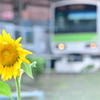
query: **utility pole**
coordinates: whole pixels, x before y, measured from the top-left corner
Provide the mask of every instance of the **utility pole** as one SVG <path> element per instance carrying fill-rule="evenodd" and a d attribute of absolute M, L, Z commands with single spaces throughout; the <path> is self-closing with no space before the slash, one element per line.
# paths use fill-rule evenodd
<path fill-rule="evenodd" d="M 22 23 L 22 15 L 23 5 L 23 1 L 21 0 L 14 0 L 14 15 L 15 19 L 14 20 L 15 24 L 21 25 Z"/>

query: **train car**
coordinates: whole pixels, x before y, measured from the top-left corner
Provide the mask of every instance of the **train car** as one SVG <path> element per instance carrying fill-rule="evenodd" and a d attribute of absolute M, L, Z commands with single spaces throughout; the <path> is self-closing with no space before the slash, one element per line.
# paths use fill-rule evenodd
<path fill-rule="evenodd" d="M 43 54 L 46 50 L 46 44 L 45 37 L 46 39 L 45 34 L 45 27 L 37 25 L 31 27 L 27 27 L 13 24 L 13 23 L 4 22 L 0 22 L 0 35 L 2 31 L 2 29 L 5 29 L 7 33 L 11 33 L 9 34 L 13 37 L 11 38 L 17 39 L 18 37 L 22 37 L 23 39 L 21 41 L 22 45 L 23 43 L 23 48 L 27 49 L 35 53 L 36 54 Z"/>
<path fill-rule="evenodd" d="M 100 47 L 100 1 L 98 0 L 63 0 L 65 1 L 60 1 L 56 2 L 51 5 L 51 16 L 52 20 L 51 35 L 51 44 L 50 44 L 52 52 L 55 55 L 60 55 L 60 59 L 56 60 L 55 63 L 55 70 L 58 72 L 80 72 L 87 67 L 94 66 L 93 67 L 93 68 L 91 67 L 91 71 L 93 71 L 99 68 L 100 64 L 99 65 Z"/>

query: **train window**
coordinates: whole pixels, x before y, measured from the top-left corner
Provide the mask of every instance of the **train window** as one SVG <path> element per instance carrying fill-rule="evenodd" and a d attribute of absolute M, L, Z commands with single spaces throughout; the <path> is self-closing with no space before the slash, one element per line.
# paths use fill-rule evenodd
<path fill-rule="evenodd" d="M 21 38 L 21 34 L 20 31 L 15 31 L 15 39 L 19 38 L 20 36 Z"/>
<path fill-rule="evenodd" d="M 82 4 L 84 5 L 80 4 L 77 4 L 79 5 L 73 4 L 75 5 L 69 5 L 61 7 L 57 7 L 55 10 L 55 16 L 54 14 L 55 20 L 55 33 L 77 33 L 75 32 L 79 33 L 83 33 L 84 31 L 84 33 L 91 32 L 96 32 L 96 25 L 97 11 L 96 12 L 97 7 L 94 5 Z"/>
<path fill-rule="evenodd" d="M 27 31 L 26 34 L 26 42 L 29 43 L 33 43 L 33 33 L 31 31 Z"/>

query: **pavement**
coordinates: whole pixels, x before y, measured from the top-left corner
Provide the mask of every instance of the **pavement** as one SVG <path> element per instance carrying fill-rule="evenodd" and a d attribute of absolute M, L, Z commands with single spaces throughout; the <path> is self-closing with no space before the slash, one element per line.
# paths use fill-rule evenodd
<path fill-rule="evenodd" d="M 56 71 L 52 71 L 48 72 L 44 72 L 41 74 L 37 74 L 36 76 L 33 72 L 34 78 L 35 79 L 32 79 L 25 75 L 23 75 L 22 80 L 22 86 L 21 90 L 24 91 L 32 91 L 34 90 L 43 91 L 44 95 L 44 96 L 43 100 L 100 100 L 100 71 L 99 71 L 92 73 L 88 73 L 72 74 L 67 74 L 59 73 L 61 74 L 54 72 Z M 38 100 L 38 98 L 36 97 L 30 97 L 26 98 L 22 98 L 22 100 Z M 10 81 L 8 81 L 8 85 L 9 84 L 13 87 L 13 91 L 15 90 L 14 85 L 15 84 L 11 85 L 12 82 Z"/>

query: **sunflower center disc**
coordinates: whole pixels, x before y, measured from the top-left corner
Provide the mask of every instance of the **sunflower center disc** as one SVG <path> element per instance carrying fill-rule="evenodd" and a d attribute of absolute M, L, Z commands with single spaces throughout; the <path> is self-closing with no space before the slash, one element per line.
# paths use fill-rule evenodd
<path fill-rule="evenodd" d="M 8 50 L 4 50 L 3 53 L 4 56 L 7 57 L 11 54 L 10 53 Z"/>
<path fill-rule="evenodd" d="M 0 53 L 0 63 L 1 63 L 5 66 L 12 66 L 18 59 L 18 54 L 16 48 L 16 47 L 11 44 L 1 44 Z"/>

